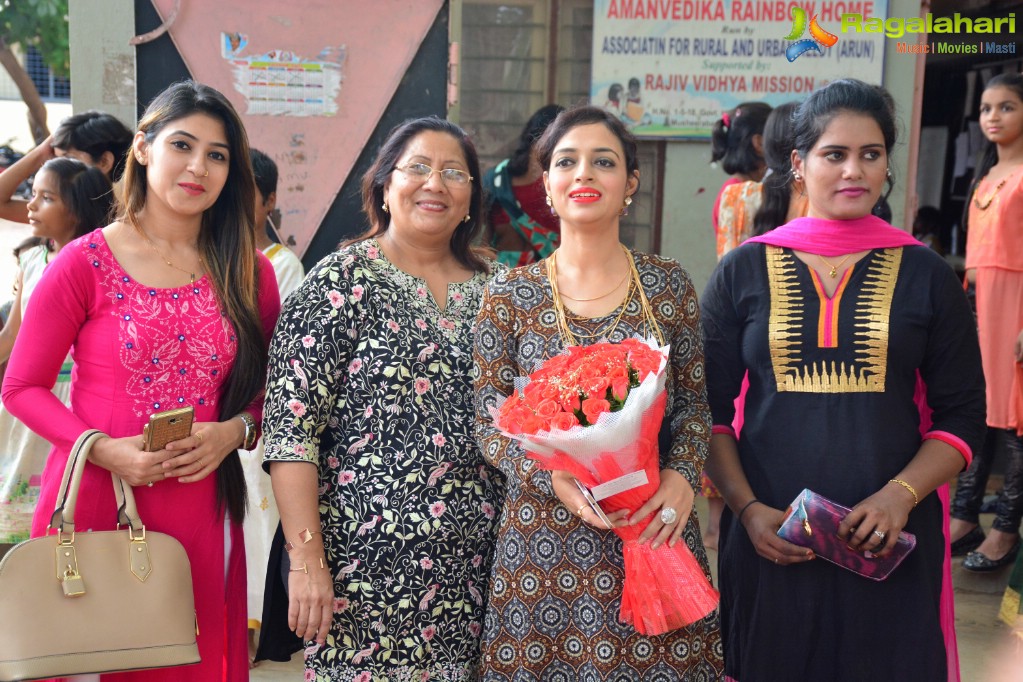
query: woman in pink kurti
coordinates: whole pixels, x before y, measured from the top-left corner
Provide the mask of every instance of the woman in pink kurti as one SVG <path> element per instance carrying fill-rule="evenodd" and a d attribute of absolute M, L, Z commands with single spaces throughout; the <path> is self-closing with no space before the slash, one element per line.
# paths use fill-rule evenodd
<path fill-rule="evenodd" d="M 280 307 L 273 269 L 252 244 L 253 181 L 245 132 L 232 107 L 216 90 L 190 82 L 173 85 L 153 102 L 140 126 L 126 172 L 121 220 L 68 244 L 39 283 L 26 315 L 3 385 L 3 400 L 12 412 L 54 444 L 45 468 L 32 534 L 44 536 L 71 445 L 85 429 L 99 429 L 109 435 L 92 449 L 83 479 L 76 520 L 80 529 L 112 530 L 117 520 L 109 470 L 133 485 L 141 517 L 149 529 L 170 534 L 183 544 L 191 562 L 201 663 L 193 666 L 104 676 L 104 680 L 247 681 L 245 565 L 241 521 L 245 490 L 236 448 L 254 436 L 261 414 L 266 345 Z M 151 413 L 187 406 L 195 408 L 193 434 L 152 453 L 141 451 L 141 432 Z M 49 389 L 69 348 L 74 361 L 70 410 L 54 398 Z"/>

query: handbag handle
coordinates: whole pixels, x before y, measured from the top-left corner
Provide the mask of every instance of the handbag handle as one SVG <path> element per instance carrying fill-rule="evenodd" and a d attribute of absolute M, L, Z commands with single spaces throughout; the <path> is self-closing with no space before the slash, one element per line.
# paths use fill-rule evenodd
<path fill-rule="evenodd" d="M 50 521 L 49 527 L 58 531 L 74 533 L 75 527 L 74 516 L 79 489 L 90 449 L 99 440 L 107 435 L 98 430 L 92 429 L 82 433 L 75 443 L 69 455 L 58 493 L 56 506 Z M 115 496 L 118 508 L 118 523 L 129 525 L 133 531 L 140 531 L 143 527 L 130 486 L 126 486 L 120 477 L 111 472 Z"/>

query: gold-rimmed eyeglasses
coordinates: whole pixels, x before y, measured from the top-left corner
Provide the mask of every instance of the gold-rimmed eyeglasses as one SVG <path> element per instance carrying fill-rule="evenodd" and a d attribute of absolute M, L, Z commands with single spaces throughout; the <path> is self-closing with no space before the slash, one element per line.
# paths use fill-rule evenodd
<path fill-rule="evenodd" d="M 434 172 L 438 173 L 445 184 L 468 185 L 473 178 L 467 172 L 457 169 L 450 168 L 444 169 L 435 169 L 423 163 L 410 163 L 397 169 L 409 176 L 426 181 Z"/>

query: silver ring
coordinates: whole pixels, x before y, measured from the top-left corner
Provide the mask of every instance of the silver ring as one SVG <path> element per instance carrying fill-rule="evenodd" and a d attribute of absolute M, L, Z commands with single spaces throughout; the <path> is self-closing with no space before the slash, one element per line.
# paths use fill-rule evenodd
<path fill-rule="evenodd" d="M 148 484 L 147 482 L 147 487 L 153 487 L 154 483 L 153 482 L 149 482 Z"/>
<path fill-rule="evenodd" d="M 874 529 L 873 534 L 877 536 L 882 543 L 886 541 L 887 534 L 884 532 L 879 531 Z"/>
<path fill-rule="evenodd" d="M 675 509 L 671 507 L 666 506 L 661 509 L 660 519 L 663 524 L 670 525 L 674 523 L 677 519 L 677 513 Z"/>

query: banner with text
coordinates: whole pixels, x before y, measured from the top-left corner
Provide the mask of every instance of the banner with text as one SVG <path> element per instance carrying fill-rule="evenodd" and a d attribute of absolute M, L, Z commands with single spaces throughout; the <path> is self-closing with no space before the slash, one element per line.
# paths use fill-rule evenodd
<path fill-rule="evenodd" d="M 850 77 L 881 85 L 883 71 L 884 33 L 840 32 L 843 13 L 886 19 L 889 0 L 595 0 L 590 102 L 616 112 L 636 136 L 663 138 L 709 138 L 711 127 L 722 113 L 745 101 L 764 101 L 774 105 L 801 99 L 831 80 Z"/>

